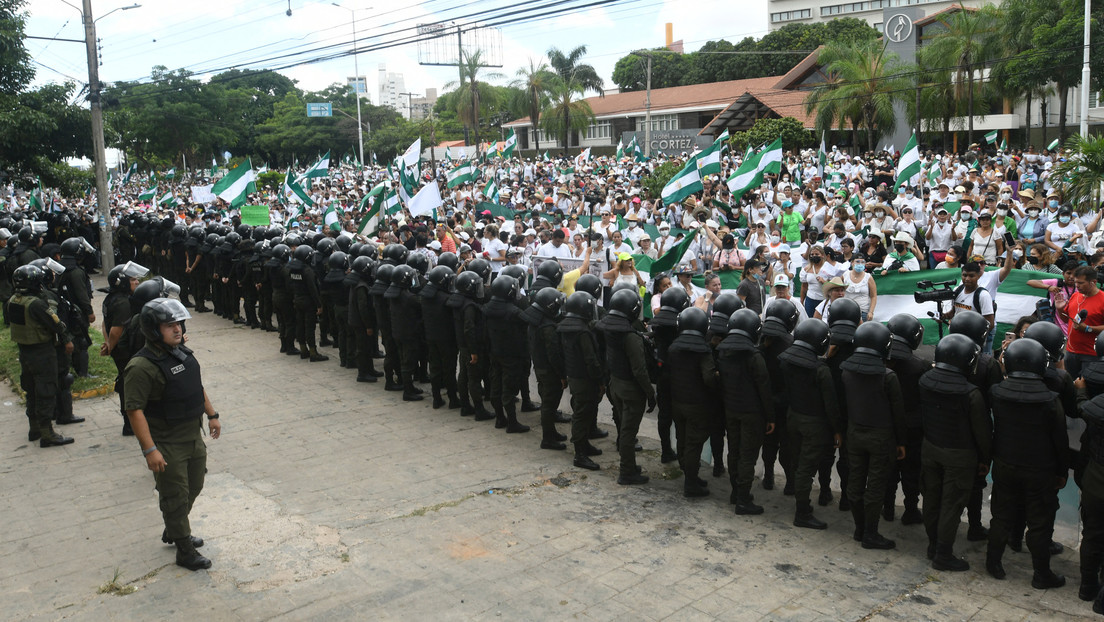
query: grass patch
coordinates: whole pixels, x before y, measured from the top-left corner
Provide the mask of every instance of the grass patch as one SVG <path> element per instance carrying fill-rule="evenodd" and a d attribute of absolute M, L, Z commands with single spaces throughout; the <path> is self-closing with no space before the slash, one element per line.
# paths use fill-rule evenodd
<path fill-rule="evenodd" d="M 112 594 L 122 596 L 136 592 L 138 588 L 131 584 L 121 584 L 119 581 L 121 574 L 120 570 L 116 568 L 112 579 L 108 582 L 100 586 L 97 591 L 100 594 Z"/>
<path fill-rule="evenodd" d="M 76 394 L 114 384 L 114 379 L 117 373 L 113 360 L 109 357 L 99 356 L 99 349 L 104 340 L 98 329 L 89 329 L 93 344 L 89 348 L 89 371 L 93 378 L 75 378 L 71 391 Z M 19 386 L 19 379 L 21 370 L 18 358 L 18 345 L 11 340 L 9 327 L 0 326 L 0 376 L 6 379 L 16 392 L 22 396 L 23 393 Z"/>

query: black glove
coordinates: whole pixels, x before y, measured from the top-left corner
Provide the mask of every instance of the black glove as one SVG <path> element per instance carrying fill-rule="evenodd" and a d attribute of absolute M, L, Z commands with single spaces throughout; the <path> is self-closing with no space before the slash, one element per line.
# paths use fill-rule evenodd
<path fill-rule="evenodd" d="M 655 396 L 653 396 L 648 398 L 647 403 L 647 408 L 646 413 L 650 413 L 654 411 L 657 405 L 657 400 Z"/>

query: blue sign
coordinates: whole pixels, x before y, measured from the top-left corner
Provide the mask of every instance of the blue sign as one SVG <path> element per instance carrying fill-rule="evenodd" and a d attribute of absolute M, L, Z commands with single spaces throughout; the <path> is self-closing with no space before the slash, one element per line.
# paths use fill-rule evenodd
<path fill-rule="evenodd" d="M 332 117 L 332 103 L 307 103 L 307 117 Z"/>

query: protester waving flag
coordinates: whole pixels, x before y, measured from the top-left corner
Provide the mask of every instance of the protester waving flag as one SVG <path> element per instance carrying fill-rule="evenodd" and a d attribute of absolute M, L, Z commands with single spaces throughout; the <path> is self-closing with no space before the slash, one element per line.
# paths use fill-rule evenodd
<path fill-rule="evenodd" d="M 998 130 L 992 130 L 984 135 L 984 140 L 985 138 L 986 143 L 991 145 L 996 143 L 998 136 Z"/>
<path fill-rule="evenodd" d="M 319 160 L 310 167 L 301 175 L 296 179 L 301 184 L 305 179 L 328 177 L 329 173 L 330 152 L 328 150 Z"/>
<path fill-rule="evenodd" d="M 493 176 L 491 176 L 483 190 L 483 194 L 486 199 L 491 202 L 498 202 L 499 198 L 499 190 L 496 184 Z"/>
<path fill-rule="evenodd" d="M 326 207 L 324 213 L 324 227 L 332 231 L 337 232 L 341 232 L 340 217 L 337 202 L 332 200 Z"/>
<path fill-rule="evenodd" d="M 502 149 L 501 152 L 502 157 L 506 159 L 512 158 L 517 144 L 517 138 L 514 130 L 511 128 L 510 132 L 507 136 Z"/>
<path fill-rule="evenodd" d="M 231 208 L 238 208 L 245 204 L 249 194 L 257 191 L 255 183 L 256 177 L 251 164 L 251 160 L 247 158 L 245 161 L 230 169 L 225 176 L 213 185 L 212 193 L 230 204 Z"/>
<path fill-rule="evenodd" d="M 171 168 L 165 173 L 164 178 L 167 180 L 171 180 L 175 178 L 175 167 Z"/>
<path fill-rule="evenodd" d="M 1059 148 L 1060 142 L 1060 137 L 1054 139 L 1051 143 L 1048 144 L 1047 149 L 1049 151 L 1053 151 Z"/>
<path fill-rule="evenodd" d="M 620 160 L 624 156 L 624 152 L 623 139 L 619 139 L 615 155 L 616 160 Z"/>
<path fill-rule="evenodd" d="M 448 172 L 447 177 L 447 187 L 452 188 L 464 184 L 473 182 L 474 178 L 474 172 L 473 168 L 470 164 L 464 163 Z"/>
<path fill-rule="evenodd" d="M 165 193 L 158 201 L 158 205 L 170 208 L 174 208 L 177 207 L 178 203 L 171 191 Z"/>
<path fill-rule="evenodd" d="M 677 245 L 673 247 L 652 263 L 649 269 L 650 274 L 654 276 L 664 272 L 668 272 L 678 265 L 689 248 L 692 242 L 700 230 L 696 228 Z"/>
<path fill-rule="evenodd" d="M 314 204 L 312 199 L 305 191 L 299 183 L 291 179 L 290 173 L 285 178 L 281 194 L 282 199 L 287 203 L 301 203 L 307 206 L 313 206 Z"/>
<path fill-rule="evenodd" d="M 721 173 L 721 162 L 720 162 L 723 145 L 722 141 L 718 139 L 710 146 L 698 154 L 696 159 L 700 178 L 709 175 Z"/>
<path fill-rule="evenodd" d="M 921 164 L 917 138 L 914 133 L 908 141 L 898 163 L 896 183 L 894 185 L 893 192 L 896 193 L 899 188 L 907 184 L 912 177 L 920 173 L 921 169 Z"/>
<path fill-rule="evenodd" d="M 132 175 L 134 175 L 137 171 L 138 167 L 137 163 L 133 163 L 127 172 L 123 179 L 122 184 L 125 185 L 129 183 L 131 179 Z"/>
<path fill-rule="evenodd" d="M 152 202 L 156 198 L 158 189 L 157 186 L 153 186 L 144 192 L 139 195 L 138 200 L 145 202 Z"/>
<path fill-rule="evenodd" d="M 703 190 L 703 186 L 698 168 L 697 157 L 690 159 L 682 169 L 670 179 L 661 192 L 662 202 L 667 205 L 679 203 L 687 197 Z"/>

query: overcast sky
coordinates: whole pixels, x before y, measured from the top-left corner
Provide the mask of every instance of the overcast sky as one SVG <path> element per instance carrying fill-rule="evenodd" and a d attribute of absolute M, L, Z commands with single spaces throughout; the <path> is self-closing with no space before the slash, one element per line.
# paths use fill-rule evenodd
<path fill-rule="evenodd" d="M 352 50 L 351 11 L 332 6 L 330 1 L 291 0 L 292 17 L 286 16 L 289 0 L 139 0 L 141 8 L 116 12 L 97 22 L 97 33 L 102 42 L 100 77 L 104 81 L 147 79 L 154 64 L 200 72 L 235 66 L 245 69 L 272 68 L 291 61 L 266 59 L 286 53 L 291 48 L 309 48 L 336 44 Z M 623 0 L 616 3 L 535 21 L 502 26 L 502 69 L 491 69 L 507 76 L 496 82 L 505 84 L 530 58 L 539 59 L 553 46 L 565 51 L 584 43 L 588 48 L 587 59 L 612 88 L 611 74 L 617 59 L 635 48 L 663 46 L 665 22 L 673 22 L 675 40 L 683 39 L 688 52 L 710 40 L 725 39 L 735 42 L 747 36 L 760 37 L 767 33 L 767 0 Z M 343 0 L 342 6 L 356 9 L 359 46 L 370 45 L 372 36 L 421 23 L 449 20 L 468 13 L 517 3 L 507 0 Z M 378 103 L 378 64 L 385 62 L 389 71 L 403 73 L 407 90 L 418 94 L 456 79 L 456 68 L 419 66 L 417 46 L 411 44 L 358 54 L 360 73 L 367 77 L 371 100 Z M 85 48 L 76 43 L 27 39 L 27 47 L 36 62 L 37 83 L 72 80 L 82 84 L 88 81 Z M 44 37 L 84 39 L 80 12 L 62 0 L 29 0 L 26 34 Z M 280 70 L 306 90 L 318 90 L 354 74 L 352 56 Z M 93 1 L 94 16 L 104 16 L 114 8 L 134 4 L 134 0 Z M 583 4 L 587 0 L 569 0 L 563 5 Z M 547 5 L 551 0 L 538 0 L 527 5 Z M 81 0 L 68 0 L 79 7 Z M 447 39 L 455 47 L 455 36 Z"/>

